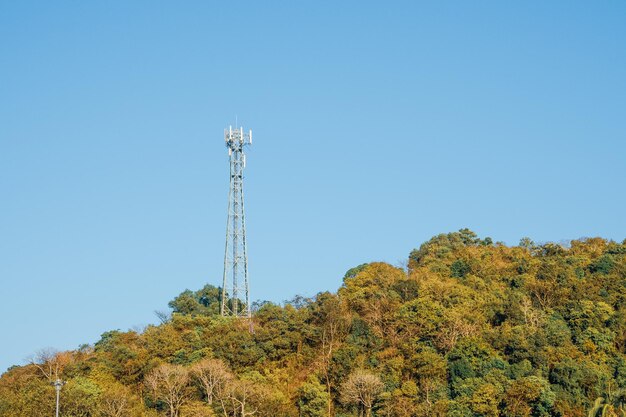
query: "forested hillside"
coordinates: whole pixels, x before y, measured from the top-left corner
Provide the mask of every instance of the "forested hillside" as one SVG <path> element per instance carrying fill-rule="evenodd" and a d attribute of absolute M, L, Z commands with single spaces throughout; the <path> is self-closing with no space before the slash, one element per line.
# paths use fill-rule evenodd
<path fill-rule="evenodd" d="M 256 303 L 252 322 L 218 316 L 219 288 L 208 286 L 196 292 L 186 290 L 170 303 L 173 314 L 161 314 L 162 323 L 139 331 L 108 331 L 96 343 L 68 352 L 41 351 L 29 365 L 12 367 L 0 379 L 0 416 L 23 417 L 54 416 L 54 390 L 50 382 L 58 377 L 66 382 L 61 391 L 61 417 L 167 416 L 172 417 L 395 416 L 513 417 L 538 416 L 626 416 L 626 316 L 626 242 L 618 243 L 598 238 L 581 239 L 564 246 L 551 243 L 538 245 L 525 238 L 515 248 L 480 238 L 466 229 L 437 236 L 410 253 L 406 269 L 375 261 L 348 270 L 337 293 L 323 292 L 311 299 L 299 297 L 283 304 Z"/>

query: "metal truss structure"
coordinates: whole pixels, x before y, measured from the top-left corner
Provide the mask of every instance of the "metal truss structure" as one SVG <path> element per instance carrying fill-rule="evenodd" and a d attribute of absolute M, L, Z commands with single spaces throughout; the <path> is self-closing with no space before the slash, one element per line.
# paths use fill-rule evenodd
<path fill-rule="evenodd" d="M 246 158 L 244 147 L 252 144 L 252 131 L 244 132 L 242 127 L 233 129 L 231 125 L 230 129 L 225 129 L 224 136 L 230 159 L 230 184 L 224 265 L 223 280 L 220 311 L 222 316 L 251 317 L 249 293 L 248 268 L 244 204 L 244 198 L 243 183 Z"/>

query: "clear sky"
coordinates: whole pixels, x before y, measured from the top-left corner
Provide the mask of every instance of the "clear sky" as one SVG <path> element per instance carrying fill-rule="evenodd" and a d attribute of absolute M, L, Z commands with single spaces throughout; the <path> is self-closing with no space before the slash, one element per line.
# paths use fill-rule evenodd
<path fill-rule="evenodd" d="M 400 265 L 412 250 L 433 235 L 468 227 L 485 237 L 515 245 L 524 235 L 541 242 L 598 235 L 620 241 L 626 238 L 626 3 L 622 1 L 430 2 L 315 1 L 186 2 L 152 1 L 62 2 L 0 1 L 0 372 L 41 348 L 73 349 L 84 343 L 95 343 L 104 331 L 156 323 L 155 310 L 166 310 L 167 302 L 183 290 L 221 284 L 228 184 L 228 158 L 222 130 L 236 120 L 254 131 L 254 146 L 249 149 L 246 186 L 251 298 L 281 301 L 339 287 L 347 268 L 377 259 Z"/>

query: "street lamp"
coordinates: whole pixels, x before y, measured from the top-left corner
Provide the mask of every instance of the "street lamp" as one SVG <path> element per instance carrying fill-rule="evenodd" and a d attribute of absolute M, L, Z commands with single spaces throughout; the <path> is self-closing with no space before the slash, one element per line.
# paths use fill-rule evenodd
<path fill-rule="evenodd" d="M 52 383 L 55 388 L 56 392 L 56 417 L 59 417 L 59 403 L 60 393 L 61 387 L 66 383 L 58 378 L 53 382 Z"/>

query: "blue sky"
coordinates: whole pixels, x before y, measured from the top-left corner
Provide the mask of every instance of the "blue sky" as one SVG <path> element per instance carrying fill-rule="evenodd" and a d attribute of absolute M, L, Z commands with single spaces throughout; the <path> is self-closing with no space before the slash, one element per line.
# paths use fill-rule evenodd
<path fill-rule="evenodd" d="M 626 164 L 626 3 L 618 1 L 442 2 L 207 2 L 112 1 L 108 2 L 0 2 L 0 263 L 1 371 L 43 347 L 69 349 L 97 341 L 101 332 L 155 323 L 154 310 L 166 310 L 167 302 L 181 291 L 221 282 L 228 184 L 228 158 L 222 130 L 237 119 L 254 133 L 254 144 L 247 154 L 246 202 L 252 298 L 278 301 L 338 288 L 347 268 L 376 259 L 399 265 L 415 247 L 436 234 L 468 227 L 480 234 L 513 245 L 526 235 L 537 241 L 557 241 L 585 236 L 601 236 L 621 241 L 626 237 Z"/>

